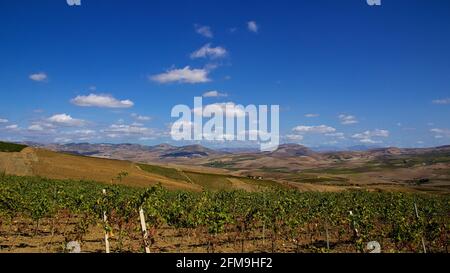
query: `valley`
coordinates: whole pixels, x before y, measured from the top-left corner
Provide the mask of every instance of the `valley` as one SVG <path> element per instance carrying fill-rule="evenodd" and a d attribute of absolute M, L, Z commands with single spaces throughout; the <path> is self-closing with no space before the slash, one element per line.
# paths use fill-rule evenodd
<path fill-rule="evenodd" d="M 193 190 L 206 189 L 233 189 L 233 184 L 229 179 L 238 180 L 249 185 L 273 185 L 296 188 L 301 190 L 338 191 L 352 189 L 365 189 L 377 191 L 392 191 L 450 193 L 450 146 L 419 149 L 379 148 L 363 151 L 316 152 L 299 144 L 283 144 L 274 152 L 259 152 L 242 150 L 238 152 L 215 150 L 198 145 L 194 145 L 178 147 L 167 144 L 152 146 L 145 146 L 133 144 L 104 144 L 75 143 L 62 145 L 32 145 L 36 151 L 48 164 L 35 163 L 34 173 L 44 175 L 51 171 L 50 178 L 72 178 L 83 179 L 88 178 L 99 181 L 109 182 L 118 170 L 122 168 L 132 174 L 124 181 L 137 185 L 146 185 L 146 179 L 153 179 L 151 183 L 168 183 L 168 188 L 189 188 Z M 87 174 L 83 176 L 83 172 L 89 173 L 89 168 L 83 167 L 82 171 L 76 170 L 73 175 L 68 175 L 69 171 L 61 166 L 60 173 L 55 169 L 45 170 L 46 166 L 56 157 L 65 158 L 58 162 L 77 161 L 66 165 L 75 166 L 84 162 L 88 164 L 111 166 L 113 170 L 98 172 L 94 175 Z"/>

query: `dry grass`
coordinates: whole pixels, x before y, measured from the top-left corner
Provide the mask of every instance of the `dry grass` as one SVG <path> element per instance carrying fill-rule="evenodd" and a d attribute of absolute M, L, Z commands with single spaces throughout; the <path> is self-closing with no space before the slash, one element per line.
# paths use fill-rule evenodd
<path fill-rule="evenodd" d="M 0 153 L 0 168 L 9 174 L 22 175 L 29 175 L 40 176 L 55 179 L 68 179 L 94 181 L 106 183 L 119 183 L 133 186 L 146 187 L 160 183 L 168 189 L 199 191 L 202 189 L 197 185 L 180 181 L 173 180 L 163 176 L 147 172 L 140 169 L 133 162 L 78 156 L 54 152 L 41 149 L 27 148 L 19 153 Z M 117 179 L 117 175 L 121 172 L 126 172 L 129 174 L 121 180 Z"/>

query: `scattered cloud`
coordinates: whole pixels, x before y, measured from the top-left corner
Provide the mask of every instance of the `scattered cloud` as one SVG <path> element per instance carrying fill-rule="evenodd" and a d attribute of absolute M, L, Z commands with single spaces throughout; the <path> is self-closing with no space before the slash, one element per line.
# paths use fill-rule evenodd
<path fill-rule="evenodd" d="M 135 104 L 130 100 L 119 100 L 110 95 L 106 94 L 92 94 L 92 93 L 86 96 L 78 96 L 71 100 L 71 103 L 78 106 L 87 107 L 91 107 L 112 108 L 130 108 Z"/>
<path fill-rule="evenodd" d="M 445 105 L 450 104 L 450 98 L 446 98 L 442 99 L 437 99 L 432 101 L 433 104 L 438 104 Z"/>
<path fill-rule="evenodd" d="M 73 140 L 69 138 L 61 137 L 57 137 L 56 138 L 55 137 L 53 141 L 54 143 L 63 144 L 73 142 Z"/>
<path fill-rule="evenodd" d="M 145 127 L 141 124 L 133 124 L 114 124 L 110 125 L 107 129 L 101 131 L 107 136 L 105 137 L 112 138 L 134 137 L 141 138 L 145 137 L 149 139 L 159 137 L 164 134 L 155 129 Z"/>
<path fill-rule="evenodd" d="M 204 45 L 204 46 L 192 53 L 191 53 L 190 57 L 193 59 L 200 58 L 209 58 L 213 59 L 222 58 L 226 56 L 228 51 L 224 48 L 219 46 L 215 47 L 211 47 L 211 43 L 209 43 Z"/>
<path fill-rule="evenodd" d="M 208 91 L 203 94 L 202 96 L 206 98 L 209 97 L 226 97 L 229 95 L 226 93 L 222 93 L 218 91 L 214 90 L 210 91 Z"/>
<path fill-rule="evenodd" d="M 160 74 L 154 75 L 149 77 L 150 80 L 163 84 L 176 82 L 181 83 L 203 83 L 211 81 L 208 77 L 209 70 L 205 69 L 191 69 L 189 65 L 181 69 L 172 69 Z"/>
<path fill-rule="evenodd" d="M 70 115 L 64 114 L 57 114 L 48 118 L 47 121 L 54 125 L 65 126 L 82 126 L 86 123 L 85 122 L 84 120 L 72 118 Z"/>
<path fill-rule="evenodd" d="M 335 133 L 329 133 L 325 134 L 326 136 L 333 137 L 340 139 L 345 139 L 345 134 L 341 132 L 337 132 Z"/>
<path fill-rule="evenodd" d="M 301 134 L 306 133 L 321 134 L 332 133 L 336 131 L 336 129 L 332 127 L 324 125 L 321 125 L 317 126 L 299 126 L 295 127 L 292 129 L 294 132 L 301 133 Z"/>
<path fill-rule="evenodd" d="M 97 138 L 99 138 L 99 136 L 97 133 L 97 131 L 88 129 L 84 129 L 80 130 L 76 130 L 67 132 L 64 134 L 68 136 L 68 138 L 76 139 L 78 141 L 84 141 L 91 140 Z"/>
<path fill-rule="evenodd" d="M 17 124 L 13 124 L 11 125 L 5 126 L 5 129 L 10 130 L 15 130 L 19 129 L 19 126 Z"/>
<path fill-rule="evenodd" d="M 148 131 L 148 128 L 140 126 L 135 125 L 119 124 L 112 124 L 107 131 L 110 132 L 118 133 L 131 134 L 142 134 Z"/>
<path fill-rule="evenodd" d="M 44 126 L 40 124 L 33 124 L 29 126 L 28 129 L 28 130 L 33 131 L 44 131 Z"/>
<path fill-rule="evenodd" d="M 290 140 L 291 141 L 301 141 L 305 138 L 304 137 L 303 135 L 293 134 L 288 134 L 287 136 L 286 134 L 286 139 Z"/>
<path fill-rule="evenodd" d="M 196 24 L 195 26 L 194 24 L 195 31 L 199 34 L 205 37 L 209 38 L 213 38 L 213 33 L 210 27 L 208 26 L 204 26 Z"/>
<path fill-rule="evenodd" d="M 0 123 L 7 123 L 10 122 L 6 119 L 0 118 Z"/>
<path fill-rule="evenodd" d="M 430 129 L 430 133 L 431 131 L 435 136 L 433 137 L 438 138 L 450 138 L 450 129 L 440 128 L 432 128 L 434 129 Z"/>
<path fill-rule="evenodd" d="M 351 115 L 348 115 L 342 114 L 338 116 L 340 120 L 341 124 L 346 125 L 354 124 L 358 123 L 358 121 L 355 116 Z"/>
<path fill-rule="evenodd" d="M 256 33 L 259 31 L 259 27 L 255 21 L 251 21 L 247 22 L 247 27 L 249 31 Z"/>
<path fill-rule="evenodd" d="M 38 72 L 40 73 L 31 74 L 29 77 L 29 79 L 34 80 L 32 81 L 42 82 L 47 80 L 48 78 L 47 74 L 42 72 Z"/>
<path fill-rule="evenodd" d="M 53 133 L 56 132 L 56 127 L 57 129 L 58 125 L 48 121 L 48 119 L 44 119 L 44 120 L 33 121 L 29 127 L 28 128 L 27 127 L 28 131 L 37 132 L 45 134 Z"/>
<path fill-rule="evenodd" d="M 321 115 L 313 113 L 308 113 L 310 114 L 305 114 L 305 117 L 310 118 L 318 117 Z"/>
<path fill-rule="evenodd" d="M 131 116 L 135 119 L 139 121 L 150 121 L 152 118 L 148 116 L 139 115 L 135 113 L 132 113 Z"/>
<path fill-rule="evenodd" d="M 384 130 L 376 129 L 372 131 L 370 131 L 368 130 L 362 133 L 359 133 L 352 135 L 352 138 L 357 139 L 361 142 L 364 143 L 374 144 L 377 143 L 382 143 L 382 141 L 372 139 L 375 137 L 379 138 L 382 137 L 384 138 L 389 137 L 390 134 L 388 130 Z"/>
<path fill-rule="evenodd" d="M 389 136 L 389 132 L 388 130 L 384 130 L 376 129 L 372 131 L 370 131 L 368 130 L 362 133 L 355 134 L 351 137 L 356 138 L 361 138 L 378 137 L 387 137 Z"/>
<path fill-rule="evenodd" d="M 383 142 L 379 140 L 375 140 L 368 138 L 366 139 L 360 139 L 361 144 L 362 143 L 371 144 L 379 144 Z"/>
<path fill-rule="evenodd" d="M 196 108 L 192 109 L 192 111 L 195 115 L 200 116 L 206 116 L 207 111 L 208 112 L 215 112 L 222 111 L 225 117 L 242 117 L 246 116 L 245 108 L 239 107 L 233 102 L 227 102 L 223 103 L 217 103 L 206 105 L 202 108 Z"/>
<path fill-rule="evenodd" d="M 97 131 L 93 130 L 85 129 L 87 130 L 77 130 L 72 133 L 83 135 L 86 136 L 92 136 L 97 134 Z"/>

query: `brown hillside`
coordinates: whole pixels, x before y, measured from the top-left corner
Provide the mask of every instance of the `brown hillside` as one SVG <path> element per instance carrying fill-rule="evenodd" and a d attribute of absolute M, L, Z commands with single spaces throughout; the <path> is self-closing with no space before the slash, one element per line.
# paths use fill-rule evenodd
<path fill-rule="evenodd" d="M 120 183 L 133 186 L 150 186 L 160 183 L 165 187 L 169 189 L 190 190 L 198 191 L 202 189 L 200 186 L 180 181 L 174 181 L 162 176 L 143 171 L 131 162 L 79 156 L 54 152 L 41 149 L 27 148 L 18 153 L 0 153 L 0 170 L 4 170 L 7 174 L 24 175 L 36 175 L 49 178 L 60 179 L 91 180 L 108 183 L 119 183 L 116 178 L 119 172 L 126 172 L 129 174 Z"/>

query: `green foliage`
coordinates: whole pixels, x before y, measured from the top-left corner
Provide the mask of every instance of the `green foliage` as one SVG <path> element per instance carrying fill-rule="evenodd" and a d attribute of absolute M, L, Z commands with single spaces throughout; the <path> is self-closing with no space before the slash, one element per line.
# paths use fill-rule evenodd
<path fill-rule="evenodd" d="M 36 177 L 22 177 L 3 175 L 0 179 L 0 218 L 27 217 L 39 224 L 39 219 L 57 217 L 63 210 L 78 217 L 79 221 L 76 227 L 77 235 L 80 239 L 93 223 L 103 223 L 103 212 L 108 215 L 108 223 L 105 227 L 106 231 L 118 230 L 120 235 L 130 222 L 137 221 L 139 208 L 144 208 L 146 220 L 150 230 L 155 230 L 165 225 L 178 229 L 197 229 L 206 231 L 213 246 L 216 235 L 236 230 L 243 243 L 250 233 L 265 230 L 272 240 L 272 248 L 276 249 L 277 240 L 298 242 L 300 238 L 310 236 L 312 244 L 325 228 L 331 233 L 350 238 L 354 244 L 354 251 L 362 252 L 368 241 L 377 240 L 384 240 L 395 247 L 394 251 L 409 251 L 420 252 L 422 237 L 429 244 L 444 252 L 448 243 L 450 203 L 450 196 L 356 191 L 337 193 L 302 192 L 277 188 L 261 192 L 250 193 L 242 191 L 206 191 L 199 193 L 180 191 L 168 191 L 159 185 L 147 189 L 135 188 L 118 185 L 106 185 L 94 182 L 53 180 Z M 326 249 L 312 245 L 311 249 L 322 252 Z M 416 215 L 414 204 L 419 208 Z"/>
<path fill-rule="evenodd" d="M 1 142 L 0 140 L 0 152 L 21 152 L 24 148 L 28 147 L 26 145 L 22 145 L 13 143 Z"/>
<path fill-rule="evenodd" d="M 150 173 L 153 173 L 176 180 L 187 181 L 188 183 L 186 176 L 183 175 L 182 172 L 174 168 L 163 167 L 154 165 L 142 164 L 138 164 L 138 165 L 141 169 Z"/>

